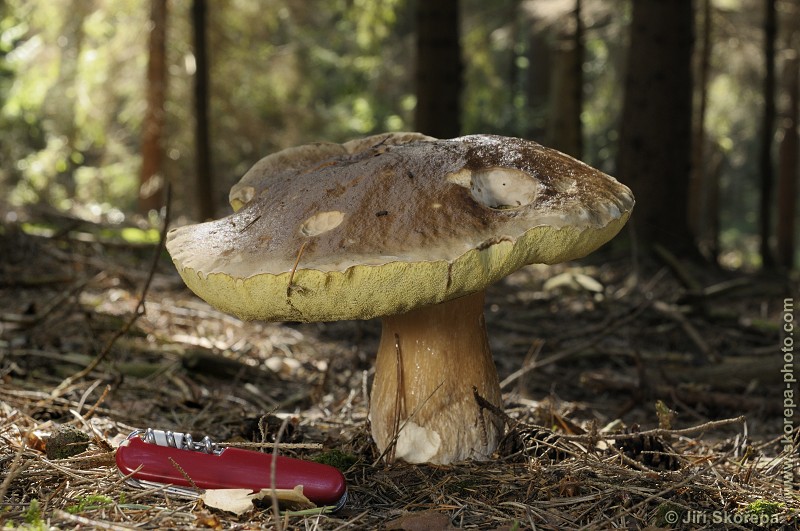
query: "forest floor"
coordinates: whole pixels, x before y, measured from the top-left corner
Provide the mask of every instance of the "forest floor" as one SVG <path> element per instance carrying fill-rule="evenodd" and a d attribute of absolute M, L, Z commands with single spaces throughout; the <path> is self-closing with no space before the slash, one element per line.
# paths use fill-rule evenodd
<path fill-rule="evenodd" d="M 0 526 L 36 529 L 444 529 L 797 529 L 800 507 L 797 409 L 785 416 L 784 380 L 797 373 L 783 371 L 784 320 L 793 315 L 785 300 L 799 291 L 786 278 L 755 276 L 656 261 L 635 269 L 630 257 L 600 252 L 579 263 L 527 267 L 488 290 L 487 323 L 504 394 L 508 437 L 491 461 L 432 466 L 383 463 L 371 442 L 367 418 L 368 392 L 381 323 L 372 321 L 311 324 L 243 322 L 215 310 L 187 291 L 165 254 L 159 256 L 154 276 L 148 281 L 156 246 L 129 244 L 88 224 L 78 222 L 34 236 L 9 223 L 0 227 Z M 239 515 L 158 488 L 138 489 L 125 483 L 115 466 L 114 450 L 134 429 L 147 427 L 209 435 L 219 442 L 263 442 L 265 451 L 275 451 L 274 436 L 286 434 L 278 449 L 282 455 L 336 462 L 348 481 L 348 501 L 339 512 L 282 510 L 278 521 L 270 501 Z M 58 457 L 52 433 L 64 433 L 67 425 L 87 435 L 88 447 L 76 456 Z M 784 436 L 786 422 L 795 430 Z"/>

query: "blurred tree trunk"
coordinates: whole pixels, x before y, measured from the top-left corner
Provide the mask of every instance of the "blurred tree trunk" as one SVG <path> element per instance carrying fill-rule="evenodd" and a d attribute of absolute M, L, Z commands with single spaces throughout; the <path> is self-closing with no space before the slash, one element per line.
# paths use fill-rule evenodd
<path fill-rule="evenodd" d="M 632 188 L 637 202 L 632 221 L 638 239 L 645 244 L 661 244 L 680 256 L 695 255 L 695 249 L 687 218 L 691 149 L 692 78 L 691 73 L 694 15 L 692 0 L 636 0 L 633 4 L 631 32 L 620 133 L 620 144 L 617 163 L 619 177 Z"/>
<path fill-rule="evenodd" d="M 460 102 L 462 82 L 462 63 L 459 36 L 459 0 L 417 0 L 417 29 L 416 86 L 417 100 L 415 114 L 416 129 L 420 132 L 439 138 L 450 138 L 459 136 L 461 123 L 460 118 Z"/>
<path fill-rule="evenodd" d="M 706 156 L 706 150 L 709 140 L 706 132 L 705 121 L 708 97 L 708 84 L 712 44 L 712 0 L 703 0 L 703 15 L 700 21 L 701 46 L 697 58 L 695 91 L 696 109 L 694 116 L 692 139 L 692 165 L 688 201 L 689 225 L 698 246 L 712 262 L 716 263 L 718 254 L 716 229 L 718 214 L 712 207 L 717 204 L 715 197 L 718 191 L 718 172 L 714 172 Z"/>
<path fill-rule="evenodd" d="M 581 0 L 575 0 L 573 15 L 557 32 L 555 45 L 552 77 L 550 114 L 548 122 L 548 145 L 577 158 L 582 158 L 582 130 L 581 115 L 583 107 L 583 68 L 585 52 L 583 38 L 584 31 L 581 15 Z"/>
<path fill-rule="evenodd" d="M 770 244 L 773 211 L 771 206 L 773 191 L 773 179 L 774 175 L 772 157 L 772 152 L 774 136 L 775 108 L 775 50 L 777 31 L 777 21 L 776 0 L 767 0 L 765 4 L 764 35 L 764 48 L 765 76 L 763 82 L 763 89 L 764 107 L 762 119 L 760 155 L 759 164 L 760 176 L 760 197 L 759 218 L 760 252 L 763 268 L 770 269 L 774 267 L 775 263 Z"/>
<path fill-rule="evenodd" d="M 550 108 L 549 99 L 554 56 L 551 46 L 548 40 L 548 32 L 541 30 L 539 19 L 533 18 L 530 22 L 530 28 L 528 33 L 527 56 L 528 63 L 526 84 L 527 88 L 526 100 L 531 114 L 531 120 L 525 133 L 525 137 L 547 144 L 547 118 Z"/>
<path fill-rule="evenodd" d="M 797 187 L 797 182 L 800 175 L 800 164 L 798 152 L 800 142 L 798 126 L 800 119 L 800 61 L 795 51 L 792 56 L 787 59 L 785 67 L 786 88 L 788 99 L 788 108 L 781 127 L 783 136 L 779 149 L 778 196 L 777 251 L 779 265 L 790 270 L 794 266 L 795 246 L 795 226 Z"/>
<path fill-rule="evenodd" d="M 78 90 L 79 61 L 85 35 L 84 22 L 93 9 L 93 0 L 75 0 L 67 12 L 59 35 L 60 55 L 58 80 L 48 91 L 48 96 L 45 100 L 47 112 L 61 127 L 66 146 L 65 158 L 59 165 L 56 180 L 63 188 L 67 197 L 72 198 L 76 194 L 75 170 L 80 164 L 82 157 L 77 141 L 79 128 L 75 120 Z M 45 200 L 51 202 L 48 192 Z"/>
<path fill-rule="evenodd" d="M 720 191 L 720 184 L 725 158 L 724 154 L 718 145 L 709 145 L 712 149 L 708 155 L 704 155 L 707 177 L 706 181 L 708 185 L 706 192 L 707 201 L 706 220 L 708 224 L 707 229 L 706 251 L 708 252 L 709 257 L 715 264 L 719 264 L 720 246 L 721 218 Z"/>
<path fill-rule="evenodd" d="M 209 100 L 209 71 L 207 58 L 206 21 L 206 12 L 207 8 L 205 0 L 193 0 L 191 13 L 194 38 L 194 52 L 196 65 L 194 94 L 196 137 L 196 197 L 198 213 L 198 219 L 203 220 L 213 219 L 215 214 L 214 209 L 213 180 L 211 170 L 208 106 Z"/>
<path fill-rule="evenodd" d="M 151 0 L 149 47 L 146 93 L 147 107 L 142 126 L 142 163 L 140 175 L 139 200 L 139 212 L 145 214 L 152 210 L 159 210 L 163 205 L 164 190 L 163 161 L 163 147 L 162 142 L 164 126 L 164 111 L 166 87 L 166 34 L 167 0 Z"/>

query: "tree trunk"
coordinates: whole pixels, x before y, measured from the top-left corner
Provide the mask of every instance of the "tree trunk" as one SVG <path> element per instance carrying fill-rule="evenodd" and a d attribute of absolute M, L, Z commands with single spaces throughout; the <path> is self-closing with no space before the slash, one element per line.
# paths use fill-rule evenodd
<path fill-rule="evenodd" d="M 778 198 L 777 251 L 779 265 L 789 270 L 794 266 L 795 244 L 795 224 L 797 189 L 797 181 L 800 174 L 800 162 L 798 158 L 798 151 L 800 142 L 798 126 L 800 119 L 800 61 L 795 53 L 793 56 L 787 59 L 785 70 L 788 105 L 787 113 L 782 125 L 783 136 L 779 149 Z"/>
<path fill-rule="evenodd" d="M 206 25 L 206 12 L 207 8 L 205 0 L 193 0 L 191 13 L 194 38 L 194 52 L 196 65 L 194 94 L 196 137 L 196 198 L 198 214 L 198 219 L 203 220 L 213 219 L 215 214 L 214 209 L 213 182 L 211 167 L 208 106 L 209 102 L 209 71 L 207 57 Z"/>
<path fill-rule="evenodd" d="M 554 53 L 548 39 L 548 32 L 541 29 L 538 19 L 532 18 L 529 23 L 527 50 L 528 65 L 525 82 L 527 89 L 526 98 L 531 118 L 525 133 L 525 137 L 547 144 L 547 117 L 550 111 L 550 90 L 552 79 Z"/>
<path fill-rule="evenodd" d="M 691 117 L 692 85 L 691 66 L 693 43 L 693 9 L 691 0 L 678 0 L 667 2 L 660 0 L 637 0 L 633 3 L 633 13 L 620 134 L 620 146 L 618 156 L 618 176 L 633 189 L 637 202 L 632 221 L 638 238 L 645 244 L 659 243 L 680 256 L 695 255 L 695 250 L 687 219 L 687 206 L 691 151 Z"/>
<path fill-rule="evenodd" d="M 462 64 L 459 37 L 459 19 L 458 0 L 417 0 L 417 61 L 416 65 L 417 99 L 415 114 L 416 129 L 420 132 L 439 138 L 452 138 L 460 135 L 460 101 L 462 81 Z"/>
<path fill-rule="evenodd" d="M 712 263 L 718 264 L 721 249 L 720 244 L 721 225 L 720 188 L 720 183 L 725 157 L 720 148 L 716 144 L 713 148 L 713 152 L 704 158 L 708 161 L 706 165 L 708 175 L 707 182 L 709 186 L 707 190 L 707 195 L 708 201 L 707 206 L 708 232 L 707 249 L 708 256 Z"/>
<path fill-rule="evenodd" d="M 85 36 L 84 21 L 94 8 L 93 0 L 77 0 L 72 2 L 71 9 L 67 11 L 60 33 L 63 43 L 60 47 L 60 56 L 58 80 L 48 91 L 48 95 L 45 99 L 45 108 L 47 113 L 60 126 L 66 145 L 63 162 L 59 168 L 56 181 L 63 189 L 66 196 L 70 198 L 75 197 L 76 191 L 75 171 L 79 164 L 82 156 L 77 146 L 79 127 L 75 120 L 79 80 L 79 62 Z M 53 200 L 48 189 L 45 189 L 44 199 L 49 202 Z"/>
<path fill-rule="evenodd" d="M 772 221 L 773 168 L 772 153 L 774 133 L 775 112 L 775 44 L 777 32 L 777 23 L 776 0 L 767 0 L 765 4 L 766 8 L 764 26 L 764 48 L 765 74 L 763 87 L 764 107 L 762 123 L 759 167 L 761 184 L 760 193 L 759 224 L 760 244 L 760 252 L 763 268 L 770 269 L 774 267 L 775 263 L 770 244 Z"/>
<path fill-rule="evenodd" d="M 576 0 L 572 19 L 559 30 L 556 37 L 554 69 L 552 77 L 550 116 L 548 122 L 548 144 L 554 148 L 578 158 L 582 158 L 582 129 L 581 116 L 583 104 L 583 66 L 584 60 L 583 25 L 581 17 L 581 0 Z"/>
<path fill-rule="evenodd" d="M 162 142 L 164 126 L 164 111 L 166 87 L 166 34 L 167 0 L 151 0 L 149 51 L 147 70 L 147 108 L 142 127 L 142 163 L 140 177 L 139 200 L 139 212 L 145 214 L 152 210 L 159 210 L 163 205 L 164 190 L 163 161 L 163 149 Z"/>
<path fill-rule="evenodd" d="M 706 146 L 708 139 L 705 129 L 705 120 L 708 97 L 708 84 L 712 43 L 712 0 L 704 0 L 700 32 L 702 37 L 697 64 L 697 80 L 695 84 L 696 108 L 692 137 L 692 163 L 688 202 L 688 221 L 696 244 L 710 258 L 715 258 L 713 242 L 717 240 L 717 235 L 712 233 L 717 213 L 711 210 L 714 190 L 718 188 L 718 183 L 711 181 L 717 177 L 711 169 L 706 156 Z"/>

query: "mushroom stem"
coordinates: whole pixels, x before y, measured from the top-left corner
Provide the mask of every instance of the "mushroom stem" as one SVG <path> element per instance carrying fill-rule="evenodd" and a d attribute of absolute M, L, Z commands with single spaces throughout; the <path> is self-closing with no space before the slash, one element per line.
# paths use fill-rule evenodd
<path fill-rule="evenodd" d="M 400 459 L 412 463 L 426 462 L 444 464 L 469 458 L 486 458 L 494 451 L 502 433 L 502 424 L 487 412 L 482 413 L 474 399 L 473 385 L 488 402 L 501 406 L 502 398 L 499 382 L 489 346 L 483 311 L 485 292 L 481 291 L 464 297 L 398 315 L 384 317 L 371 400 L 370 415 L 373 437 L 380 451 L 385 452 L 388 460 Z"/>

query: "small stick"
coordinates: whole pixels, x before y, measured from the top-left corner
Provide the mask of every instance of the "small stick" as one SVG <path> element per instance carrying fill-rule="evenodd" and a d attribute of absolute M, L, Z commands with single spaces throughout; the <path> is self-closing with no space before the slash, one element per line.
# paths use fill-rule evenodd
<path fill-rule="evenodd" d="M 270 467 L 270 484 L 271 490 L 270 494 L 272 503 L 272 508 L 275 519 L 275 526 L 278 531 L 283 531 L 283 525 L 280 519 L 279 502 L 276 492 L 277 472 L 277 460 L 279 453 L 279 444 L 285 430 L 287 428 L 290 417 L 286 416 L 282 422 L 275 439 L 272 454 L 272 459 Z"/>
<path fill-rule="evenodd" d="M 269 443 L 263 442 L 259 443 L 243 442 L 223 442 L 216 445 L 220 448 L 225 448 L 229 447 L 234 448 L 247 448 L 262 449 L 274 446 L 274 443 Z M 320 443 L 284 443 L 282 442 L 280 446 L 288 450 L 321 450 L 325 447 Z"/>
<path fill-rule="evenodd" d="M 481 430 L 481 443 L 485 448 L 489 446 L 488 437 L 488 431 L 486 425 L 486 420 L 483 414 L 484 409 L 488 410 L 493 415 L 501 419 L 506 427 L 511 428 L 514 421 L 499 407 L 490 402 L 479 394 L 477 387 L 473 385 L 472 388 L 475 401 L 479 408 L 478 417 Z"/>
<path fill-rule="evenodd" d="M 239 232 L 242 233 L 248 229 L 261 218 L 260 214 L 246 224 Z"/>
<path fill-rule="evenodd" d="M 308 242 L 306 240 L 301 246 L 299 250 L 294 264 L 291 270 L 287 288 L 286 293 L 287 298 L 291 297 L 292 285 L 294 276 L 300 260 L 306 246 Z"/>
<path fill-rule="evenodd" d="M 701 284 L 692 276 L 688 270 L 680 261 L 680 260 L 665 247 L 659 244 L 653 244 L 652 249 L 658 256 L 672 271 L 683 286 L 692 291 L 698 291 L 702 290 Z"/>
<path fill-rule="evenodd" d="M 438 390 L 441 388 L 444 382 L 441 382 L 432 392 L 431 394 L 426 397 L 424 401 L 417 405 L 417 406 L 399 428 L 398 432 L 395 435 L 390 443 L 380 456 L 372 464 L 373 468 L 387 453 L 396 443 L 399 433 L 406 425 Z"/>
<path fill-rule="evenodd" d="M 166 201 L 165 214 L 159 244 L 154 254 L 148 276 L 144 285 L 138 302 L 133 314 L 122 328 L 115 333 L 106 344 L 101 352 L 82 370 L 72 376 L 68 377 L 51 392 L 51 397 L 58 397 L 76 381 L 83 378 L 98 366 L 109 354 L 114 344 L 131 329 L 133 325 L 145 312 L 145 299 L 157 269 L 158 263 L 166 244 L 166 236 L 170 221 L 171 207 L 171 186 L 167 182 L 166 193 Z"/>
<path fill-rule="evenodd" d="M 699 332 L 685 316 L 672 305 L 661 301 L 654 301 L 653 306 L 658 312 L 671 318 L 681 326 L 686 334 L 698 348 L 708 361 L 717 362 L 721 361 L 719 354 L 712 349 Z"/>
<path fill-rule="evenodd" d="M 66 291 L 53 298 L 42 311 L 38 312 L 34 315 L 16 314 L 0 314 L 0 321 L 10 322 L 21 325 L 24 328 L 29 328 L 43 321 L 56 309 L 69 298 L 75 296 L 87 286 L 91 281 L 99 281 L 107 275 L 104 271 L 91 278 L 84 279 Z"/>
<path fill-rule="evenodd" d="M 91 385 L 89 387 L 83 394 L 77 406 L 76 411 L 80 412 L 83 408 L 88 397 L 102 382 L 98 380 Z"/>
<path fill-rule="evenodd" d="M 23 463 L 23 454 L 28 445 L 23 442 L 23 443 L 16 452 L 7 470 L 7 474 L 0 485 L 0 500 L 5 500 L 6 493 L 13 479 L 26 468 L 27 464 Z M 29 433 L 26 433 L 23 441 L 27 439 Z"/>
<path fill-rule="evenodd" d="M 394 415 L 392 433 L 392 443 L 390 446 L 390 451 L 387 456 L 388 462 L 393 462 L 395 457 L 396 443 L 400 428 L 400 417 L 405 414 L 404 401 L 403 363 L 399 334 L 395 333 L 396 361 L 396 378 L 397 384 L 395 396 L 395 400 Z"/>
<path fill-rule="evenodd" d="M 711 469 L 724 461 L 729 455 L 724 455 L 715 461 L 710 461 L 708 465 L 690 474 L 681 481 L 674 485 L 669 486 L 665 489 L 649 496 L 645 498 L 641 501 L 623 510 L 622 512 L 615 515 L 616 518 L 630 514 L 644 506 L 652 500 L 656 500 L 669 493 L 674 492 L 684 486 L 689 484 L 706 471 Z M 593 528 L 592 523 L 583 527 L 579 528 L 579 531 L 585 531 Z M 737 419 L 728 419 L 732 421 Z"/>
<path fill-rule="evenodd" d="M 537 366 L 537 361 L 541 352 L 545 342 L 537 339 L 532 342 L 527 354 L 526 353 L 525 362 L 522 367 L 510 375 L 500 383 L 501 389 L 518 379 Z"/>
<path fill-rule="evenodd" d="M 189 475 L 172 457 L 168 457 L 169 460 L 174 468 L 176 468 L 181 475 L 189 482 L 192 488 L 200 492 L 203 489 L 200 489 Z"/>
<path fill-rule="evenodd" d="M 87 528 L 100 529 L 115 531 L 127 531 L 139 529 L 138 527 L 126 526 L 103 521 L 90 519 L 82 516 L 72 514 L 66 511 L 59 509 L 54 509 L 54 516 L 77 524 L 77 528 L 84 526 Z"/>
<path fill-rule="evenodd" d="M 582 351 L 595 344 L 601 339 L 607 336 L 620 327 L 634 319 L 651 305 L 650 301 L 647 301 L 632 310 L 629 315 L 622 317 L 614 323 L 611 323 L 593 337 L 581 343 L 551 355 L 542 359 L 537 359 L 538 353 L 535 353 L 534 359 L 504 379 L 500 384 L 501 389 L 505 388 L 531 370 L 542 367 L 572 356 Z"/>
<path fill-rule="evenodd" d="M 501 409 L 487 400 L 479 394 L 477 387 L 473 385 L 473 395 L 477 404 L 481 410 L 486 409 L 494 415 L 502 420 L 508 427 L 512 427 L 517 422 Z"/>
<path fill-rule="evenodd" d="M 723 426 L 746 422 L 746 416 L 739 416 L 739 417 L 707 422 L 696 426 L 679 429 L 663 429 L 661 428 L 626 434 L 604 434 L 601 438 L 608 439 L 623 440 L 639 438 L 644 436 L 653 437 L 661 437 L 677 435 L 691 435 L 697 433 L 716 429 Z M 578 441 L 588 440 L 590 436 L 584 435 L 559 435 L 562 439 Z"/>

